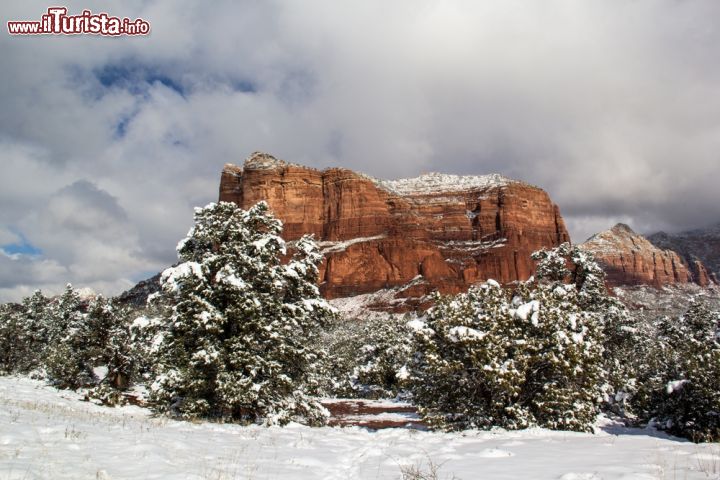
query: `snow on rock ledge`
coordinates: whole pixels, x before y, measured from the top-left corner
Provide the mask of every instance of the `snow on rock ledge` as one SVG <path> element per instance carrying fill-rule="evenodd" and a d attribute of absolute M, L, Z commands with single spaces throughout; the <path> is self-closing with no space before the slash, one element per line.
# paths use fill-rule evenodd
<path fill-rule="evenodd" d="M 377 185 L 389 191 L 399 195 L 419 195 L 452 192 L 461 192 L 466 190 L 495 188 L 505 186 L 516 181 L 507 178 L 498 174 L 493 174 L 477 176 L 463 176 L 433 172 L 412 178 L 393 180 L 375 180 Z"/>

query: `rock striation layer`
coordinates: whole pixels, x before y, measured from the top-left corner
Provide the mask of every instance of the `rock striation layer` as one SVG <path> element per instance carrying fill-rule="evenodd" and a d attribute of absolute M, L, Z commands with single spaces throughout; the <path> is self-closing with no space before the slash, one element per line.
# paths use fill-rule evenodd
<path fill-rule="evenodd" d="M 613 286 L 630 285 L 651 285 L 659 288 L 667 285 L 693 283 L 705 286 L 710 282 L 705 266 L 699 261 L 691 266 L 676 252 L 672 250 L 659 248 L 641 235 L 633 231 L 629 226 L 619 223 L 609 230 L 596 234 L 581 245 L 581 248 L 592 253 L 606 272 L 608 283 Z"/>
<path fill-rule="evenodd" d="M 222 170 L 219 200 L 233 202 L 246 209 L 261 200 L 267 201 L 273 213 L 284 222 L 284 238 L 294 240 L 306 233 L 314 234 L 325 256 L 320 275 L 321 292 L 328 298 L 346 297 L 396 287 L 400 298 L 420 298 L 434 290 L 449 294 L 462 291 L 475 282 L 492 278 L 504 283 L 527 279 L 535 269 L 529 254 L 541 248 L 550 248 L 570 240 L 558 208 L 542 189 L 497 175 L 477 176 L 458 176 L 432 173 L 417 178 L 391 181 L 378 180 L 346 169 L 333 168 L 322 171 L 282 161 L 264 153 L 254 153 L 241 167 L 229 164 Z"/>

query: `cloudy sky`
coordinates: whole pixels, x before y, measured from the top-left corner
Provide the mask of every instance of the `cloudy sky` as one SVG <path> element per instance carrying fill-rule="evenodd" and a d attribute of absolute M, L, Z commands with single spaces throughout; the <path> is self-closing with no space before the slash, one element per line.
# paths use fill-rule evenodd
<path fill-rule="evenodd" d="M 175 261 L 174 246 L 191 225 L 193 207 L 216 199 L 220 169 L 225 162 L 241 163 L 252 151 L 263 150 L 287 160 L 317 167 L 343 166 L 384 178 L 411 177 L 430 170 L 462 174 L 500 173 L 542 186 L 560 206 L 575 242 L 622 220 L 642 232 L 682 230 L 720 221 L 720 3 L 714 0 L 558 1 L 274 1 L 219 2 L 142 0 L 104 3 L 88 0 L 62 3 L 75 15 L 85 9 L 150 21 L 152 32 L 148 37 L 24 36 L 0 36 L 0 300 L 16 300 L 37 288 L 54 294 L 68 281 L 114 295 Z M 25 0 L 0 3 L 3 29 L 7 20 L 37 20 L 52 3 Z"/>

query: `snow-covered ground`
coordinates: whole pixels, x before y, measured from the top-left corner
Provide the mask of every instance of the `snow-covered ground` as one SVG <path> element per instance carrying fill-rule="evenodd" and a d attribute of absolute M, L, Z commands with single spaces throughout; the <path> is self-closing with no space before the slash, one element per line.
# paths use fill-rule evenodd
<path fill-rule="evenodd" d="M 27 378 L 0 377 L 0 479 L 232 479 L 383 479 L 402 478 L 402 471 L 418 470 L 427 473 L 431 464 L 439 467 L 437 478 L 480 479 L 720 479 L 720 444 L 697 445 L 648 430 L 625 429 L 605 420 L 595 435 L 534 429 L 518 432 L 470 432 L 449 434 L 403 429 L 372 431 L 359 428 L 312 428 L 295 425 L 284 428 L 244 427 L 226 424 L 180 422 L 151 417 L 148 411 L 139 407 L 107 408 L 80 401 L 75 393 L 57 390 Z"/>

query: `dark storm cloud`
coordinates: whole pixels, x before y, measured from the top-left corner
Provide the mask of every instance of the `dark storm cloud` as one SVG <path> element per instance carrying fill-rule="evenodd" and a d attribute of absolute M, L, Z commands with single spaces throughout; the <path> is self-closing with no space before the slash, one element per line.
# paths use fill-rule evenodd
<path fill-rule="evenodd" d="M 643 0 L 631 2 L 524 1 L 250 2 L 139 1 L 104 3 L 87 0 L 67 4 L 72 13 L 85 8 L 152 22 L 149 37 L 127 38 L 0 36 L 0 169 L 0 245 L 18 243 L 17 231 L 43 254 L 2 256 L 1 298 L 16 298 L 35 286 L 58 291 L 67 280 L 115 294 L 143 272 L 158 271 L 175 260 L 174 246 L 190 226 L 193 206 L 216 199 L 219 172 L 225 162 L 241 162 L 252 151 L 263 150 L 289 160 L 318 167 L 339 165 L 390 179 L 433 170 L 469 174 L 497 172 L 543 186 L 560 206 L 575 241 L 622 220 L 640 231 L 676 230 L 718 221 L 720 158 L 720 62 L 716 62 L 720 35 L 720 1 Z M 1 4 L 4 19 L 37 19 L 49 4 L 31 1 Z"/>

